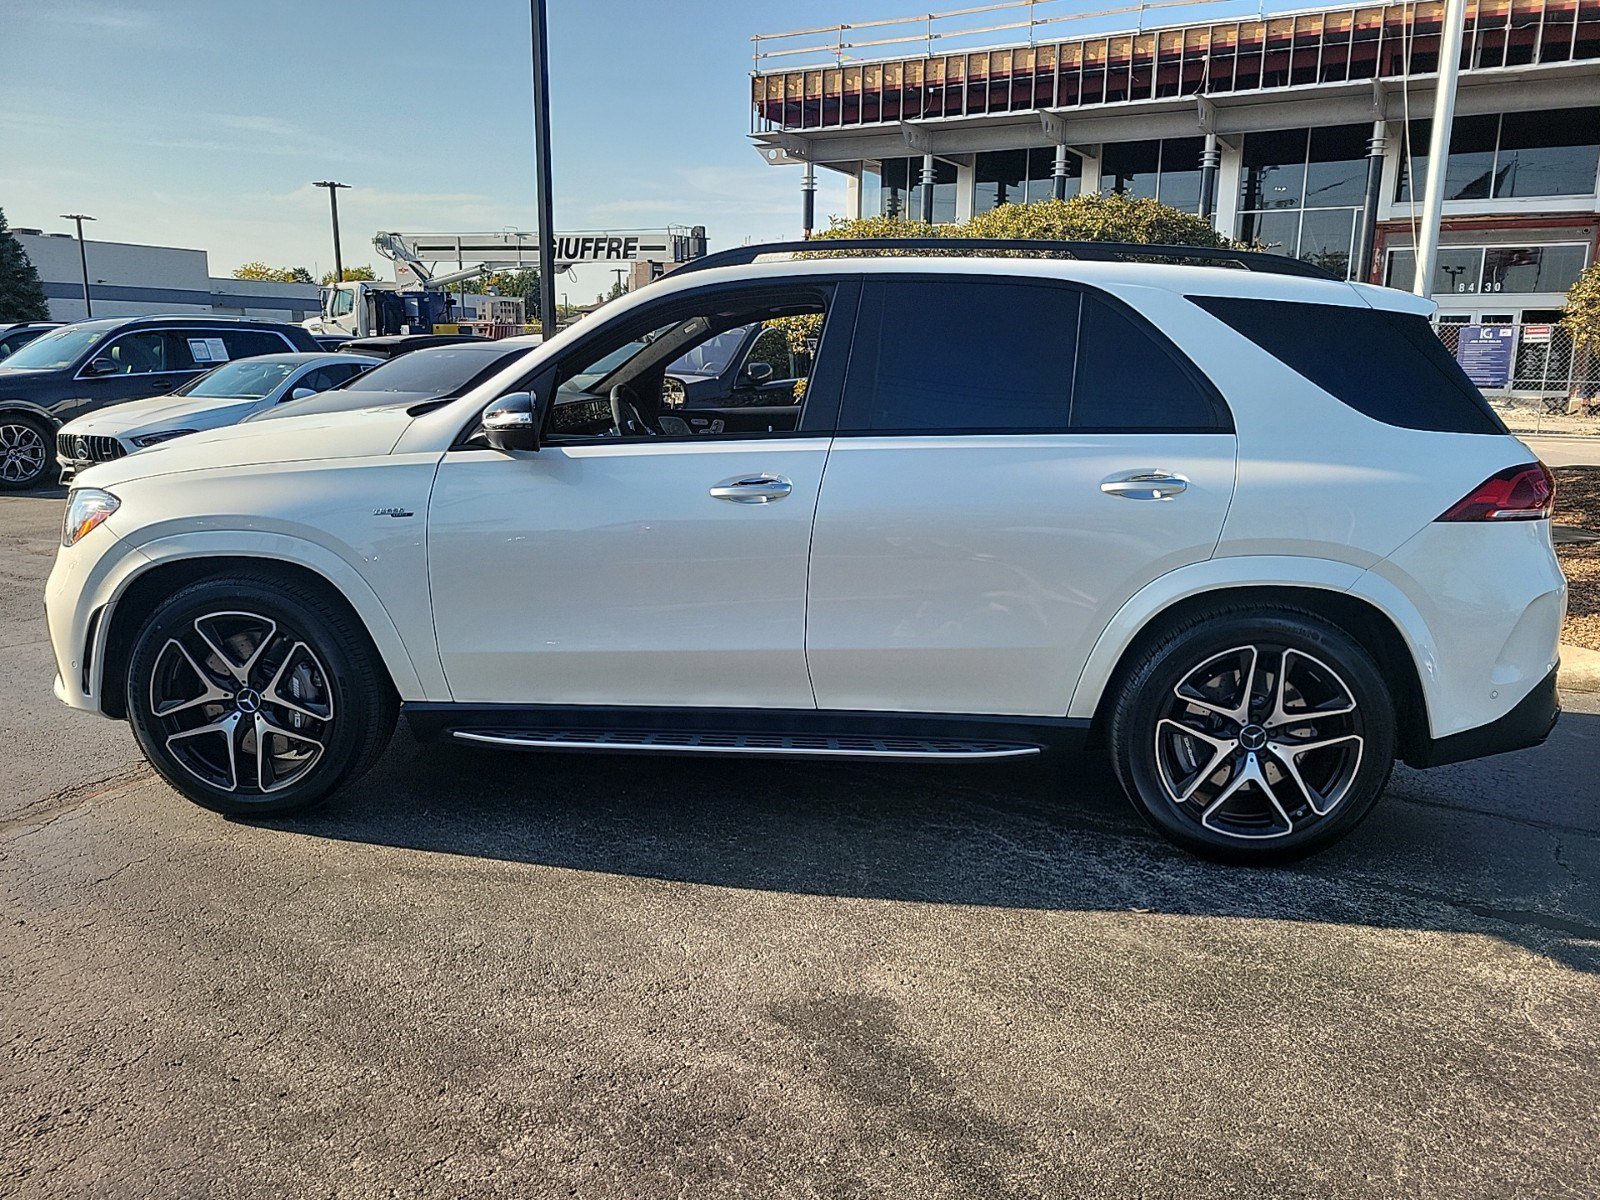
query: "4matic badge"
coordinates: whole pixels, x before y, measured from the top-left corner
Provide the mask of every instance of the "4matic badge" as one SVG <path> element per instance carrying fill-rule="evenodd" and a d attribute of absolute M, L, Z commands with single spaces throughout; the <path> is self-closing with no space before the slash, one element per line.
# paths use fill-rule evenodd
<path fill-rule="evenodd" d="M 386 516 L 396 518 L 408 518 L 414 516 L 413 511 L 398 507 L 389 507 L 385 508 L 374 509 L 373 516 Z"/>

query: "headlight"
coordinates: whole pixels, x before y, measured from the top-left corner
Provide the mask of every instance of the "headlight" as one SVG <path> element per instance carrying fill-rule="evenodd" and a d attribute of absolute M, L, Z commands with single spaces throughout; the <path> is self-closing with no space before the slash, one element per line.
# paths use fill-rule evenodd
<path fill-rule="evenodd" d="M 120 508 L 120 500 L 110 492 L 93 488 L 78 488 L 69 493 L 62 534 L 62 546 L 71 547 Z"/>
<path fill-rule="evenodd" d="M 136 436 L 131 438 L 136 448 L 142 449 L 178 437 L 197 432 L 191 429 L 177 429 Z"/>

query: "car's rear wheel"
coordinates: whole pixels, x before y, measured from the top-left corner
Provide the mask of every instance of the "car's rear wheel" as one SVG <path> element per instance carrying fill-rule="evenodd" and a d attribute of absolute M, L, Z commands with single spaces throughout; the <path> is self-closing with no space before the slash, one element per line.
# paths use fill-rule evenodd
<path fill-rule="evenodd" d="M 13 491 L 35 487 L 44 481 L 53 458 L 51 447 L 53 431 L 44 419 L 23 413 L 0 414 L 0 490 Z"/>
<path fill-rule="evenodd" d="M 294 581 L 239 576 L 201 581 L 180 590 L 150 615 L 137 635 L 129 661 L 126 701 L 129 717 L 146 757 L 177 790 L 203 807 L 231 814 L 274 814 L 305 808 L 359 777 L 372 765 L 393 731 L 397 707 L 390 684 L 369 641 L 344 610 L 314 589 Z"/>
<path fill-rule="evenodd" d="M 1125 674 L 1111 717 L 1110 738 L 1116 774 L 1135 806 L 1166 838 L 1208 857 L 1243 863 L 1287 861 L 1321 849 L 1349 833 L 1371 810 L 1388 780 L 1394 758 L 1395 718 L 1392 698 L 1371 655 L 1347 632 L 1307 612 L 1225 609 L 1192 617 L 1152 645 Z"/>

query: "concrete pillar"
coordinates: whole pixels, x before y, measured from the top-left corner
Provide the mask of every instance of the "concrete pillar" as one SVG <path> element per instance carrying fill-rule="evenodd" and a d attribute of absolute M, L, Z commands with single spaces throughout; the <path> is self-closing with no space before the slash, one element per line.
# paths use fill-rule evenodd
<path fill-rule="evenodd" d="M 1235 239 L 1238 235 L 1238 214 L 1240 205 L 1241 177 L 1243 162 L 1243 140 L 1236 137 L 1232 146 L 1225 143 L 1221 145 L 1219 172 L 1216 190 L 1216 200 L 1213 227 L 1225 236 Z"/>
<path fill-rule="evenodd" d="M 964 156 L 965 161 L 957 161 L 955 221 L 961 223 L 970 220 L 975 213 L 976 155 Z"/>

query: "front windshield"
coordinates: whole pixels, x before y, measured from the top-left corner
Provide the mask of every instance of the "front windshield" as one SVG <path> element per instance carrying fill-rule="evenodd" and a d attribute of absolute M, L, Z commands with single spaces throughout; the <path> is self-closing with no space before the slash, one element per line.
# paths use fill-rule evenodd
<path fill-rule="evenodd" d="M 25 345 L 5 360 L 4 368 L 61 369 L 72 365 L 88 350 L 108 336 L 109 329 L 68 326 L 42 336 Z"/>
<path fill-rule="evenodd" d="M 192 381 L 178 390 L 176 394 L 204 398 L 237 398 L 258 399 L 267 395 L 282 384 L 298 368 L 298 364 L 243 359 L 225 364 Z"/>
<path fill-rule="evenodd" d="M 341 390 L 355 392 L 400 392 L 442 395 L 468 384 L 482 371 L 496 363 L 499 357 L 480 348 L 438 347 L 414 351 L 384 363 L 349 383 Z"/>

